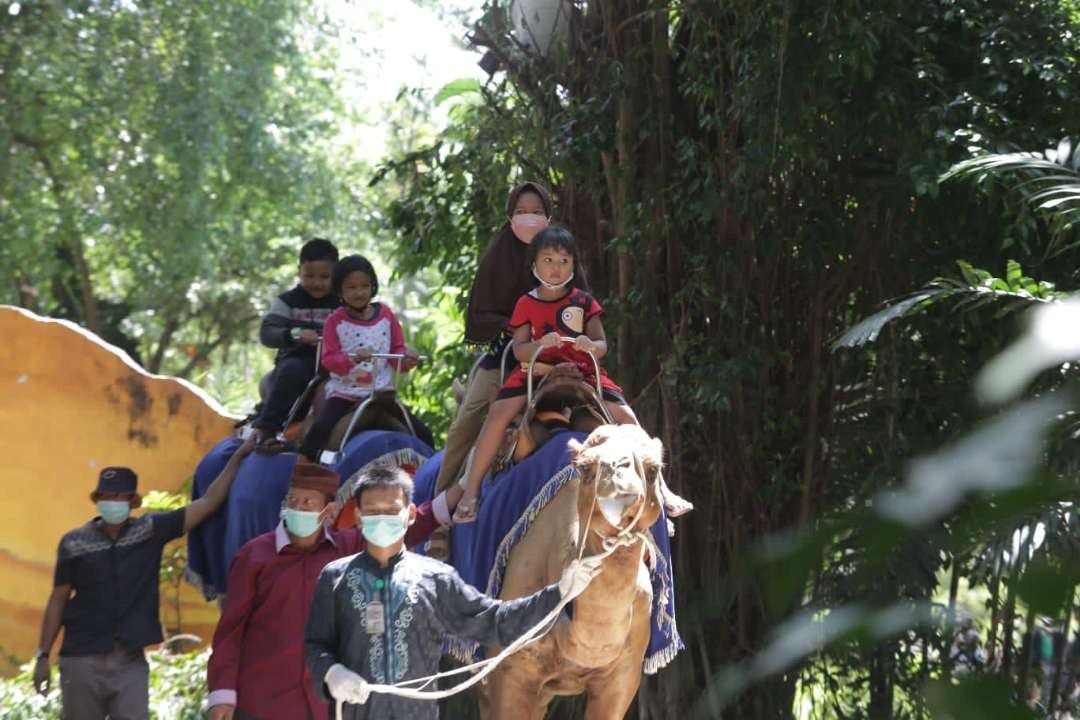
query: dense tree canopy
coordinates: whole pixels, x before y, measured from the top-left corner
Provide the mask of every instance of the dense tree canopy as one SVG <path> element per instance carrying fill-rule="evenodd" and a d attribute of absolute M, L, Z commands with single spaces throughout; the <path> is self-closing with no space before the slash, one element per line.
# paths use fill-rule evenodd
<path fill-rule="evenodd" d="M 1049 229 L 1014 195 L 937 182 L 951 164 L 984 149 L 1040 147 L 1076 130 L 1076 19 L 1072 5 L 1059 2 L 716 3 L 639 1 L 568 4 L 566 40 L 545 56 L 513 30 L 515 18 L 507 3 L 492 3 L 472 34 L 497 69 L 490 82 L 463 98 L 457 123 L 426 151 L 401 158 L 387 167 L 412 186 L 391 213 L 417 268 L 434 262 L 465 285 L 478 249 L 488 241 L 506 187 L 517 178 L 538 177 L 555 186 L 562 219 L 586 246 L 588 267 L 615 324 L 613 368 L 647 427 L 663 437 L 671 456 L 670 478 L 699 504 L 677 536 L 686 654 L 639 695 L 641 717 L 669 717 L 674 706 L 716 715 L 718 670 L 759 652 L 780 620 L 798 609 L 836 608 L 856 598 L 877 608 L 900 598 L 931 599 L 941 572 L 953 566 L 977 583 L 971 548 L 1011 534 L 996 526 L 963 525 L 963 566 L 957 565 L 948 521 L 884 542 L 877 521 L 861 532 L 855 520 L 879 490 L 898 484 L 908 460 L 971 428 L 980 416 L 968 394 L 974 373 L 1014 330 L 988 311 L 925 313 L 860 350 L 832 353 L 829 344 L 879 304 L 943 276 L 980 285 L 990 273 L 961 275 L 956 262 L 1003 271 L 1009 258 L 1018 262 L 999 283 L 1025 290 L 1024 271 L 1052 283 L 1071 284 L 1076 265 L 1069 253 L 1049 256 Z M 817 691 L 815 717 L 926 717 L 925 682 L 941 675 L 948 630 L 940 612 L 928 628 L 869 644 L 847 643 L 809 665 L 779 665 L 728 706 L 732 717 L 787 717 L 796 711 L 796 688 Z M 750 562 L 756 542 L 783 529 L 815 533 L 780 574 Z"/>
<path fill-rule="evenodd" d="M 213 349 L 249 331 L 267 288 L 263 277 L 284 263 L 294 264 L 296 238 L 333 226 L 343 184 L 326 157 L 338 118 L 332 77 L 323 71 L 331 61 L 319 48 L 301 46 L 302 38 L 321 21 L 307 2 L 281 2 L 29 3 L 0 14 L 0 139 L 3 159 L 0 261 L 4 275 L 0 297 L 78 321 L 130 350 L 155 372 L 171 354 L 170 370 L 186 374 Z"/>
<path fill-rule="evenodd" d="M 1060 398 L 1076 372 L 1070 365 L 1037 375 L 1029 400 L 980 404 L 970 390 L 980 371 L 1017 333 L 1016 310 L 1055 305 L 1080 285 L 1070 206 L 1080 152 L 1058 140 L 1078 133 L 1080 10 L 1074 0 L 896 0 L 811 3 L 792 0 L 566 0 L 560 39 L 541 53 L 507 0 L 491 0 L 468 30 L 492 77 L 450 83 L 433 98 L 401 94 L 386 161 L 372 174 L 333 142 L 347 119 L 322 6 L 309 0 L 110 2 L 11 3 L 0 17 L 0 299 L 76 320 L 132 351 L 151 369 L 188 374 L 214 352 L 246 339 L 264 299 L 288 278 L 298 239 L 317 232 L 358 241 L 384 229 L 396 242 L 377 250 L 399 273 L 395 301 L 439 363 L 408 396 L 444 426 L 450 379 L 470 361 L 453 325 L 481 252 L 502 222 L 506 192 L 516 180 L 538 178 L 556 190 L 557 216 L 583 244 L 590 280 L 609 312 L 610 366 L 648 430 L 662 438 L 669 453 L 668 481 L 698 504 L 675 537 L 680 624 L 688 649 L 640 691 L 636 717 L 830 718 L 1027 717 L 1016 701 L 1043 670 L 1033 660 L 1039 634 L 1069 633 L 1076 584 L 1075 429 Z M 895 510 L 926 468 L 942 468 L 939 483 L 959 489 L 918 518 Z M 956 621 L 967 612 L 987 659 L 972 664 L 953 653 Z M 1051 154 L 999 156 L 943 173 L 972 156 L 1050 149 Z M 1042 684 L 1051 705 L 1070 678 L 1057 673 Z M 445 131 L 428 133 L 431 105 L 449 112 Z M 578 704 L 565 701 L 554 714 L 575 717 Z M 1062 668 L 1066 642 L 1052 648 Z"/>

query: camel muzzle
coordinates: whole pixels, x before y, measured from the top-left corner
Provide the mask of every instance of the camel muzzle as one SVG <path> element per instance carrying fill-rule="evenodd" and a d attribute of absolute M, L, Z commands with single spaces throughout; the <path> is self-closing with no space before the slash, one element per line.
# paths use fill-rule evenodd
<path fill-rule="evenodd" d="M 602 515 L 609 524 L 616 528 L 622 529 L 624 524 L 633 520 L 635 512 L 631 512 L 639 502 L 643 501 L 642 495 L 638 493 L 621 493 L 614 496 L 599 498 L 597 502 Z"/>

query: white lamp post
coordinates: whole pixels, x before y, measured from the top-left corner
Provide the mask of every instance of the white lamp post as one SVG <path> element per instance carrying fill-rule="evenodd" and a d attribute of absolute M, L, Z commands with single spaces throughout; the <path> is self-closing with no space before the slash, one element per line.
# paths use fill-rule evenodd
<path fill-rule="evenodd" d="M 572 0 L 513 0 L 510 5 L 510 13 L 517 41 L 527 48 L 546 56 L 553 46 L 565 46 L 568 38 L 570 15 L 572 8 Z"/>

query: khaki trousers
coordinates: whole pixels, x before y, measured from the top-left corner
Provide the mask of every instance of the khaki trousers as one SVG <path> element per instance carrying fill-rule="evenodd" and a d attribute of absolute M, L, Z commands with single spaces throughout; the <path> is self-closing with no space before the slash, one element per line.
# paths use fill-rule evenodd
<path fill-rule="evenodd" d="M 60 685 L 62 700 L 62 718 L 66 720 L 149 720 L 148 665 L 142 649 L 132 651 L 119 648 L 109 653 L 84 656 L 63 656 L 59 657 Z"/>
<path fill-rule="evenodd" d="M 490 404 L 496 396 L 500 386 L 500 372 L 498 368 L 490 369 L 478 368 L 466 388 L 464 396 L 448 431 L 446 446 L 436 483 L 435 491 L 436 495 L 461 478 L 464 468 L 464 462 L 479 434 Z"/>

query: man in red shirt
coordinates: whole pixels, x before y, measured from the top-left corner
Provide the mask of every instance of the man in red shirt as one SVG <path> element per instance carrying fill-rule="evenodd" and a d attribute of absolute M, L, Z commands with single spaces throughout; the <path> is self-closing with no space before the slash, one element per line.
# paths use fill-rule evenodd
<path fill-rule="evenodd" d="M 304 630 L 319 573 L 328 562 L 363 551 L 365 543 L 359 529 L 331 530 L 326 527 L 338 511 L 333 501 L 339 485 L 339 476 L 331 470 L 300 458 L 293 470 L 282 521 L 275 530 L 256 537 L 243 546 L 231 562 L 225 605 L 214 635 L 208 669 L 210 720 L 326 720 L 330 708 L 316 695 L 304 657 Z M 425 540 L 441 524 L 449 524 L 452 511 L 463 491 L 456 485 L 418 508 L 415 522 L 404 539 L 409 547 Z"/>

